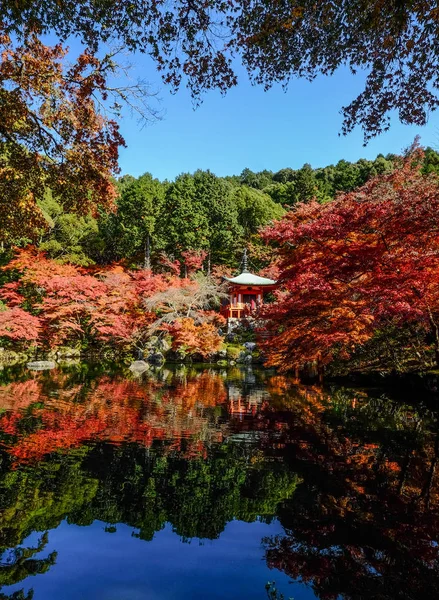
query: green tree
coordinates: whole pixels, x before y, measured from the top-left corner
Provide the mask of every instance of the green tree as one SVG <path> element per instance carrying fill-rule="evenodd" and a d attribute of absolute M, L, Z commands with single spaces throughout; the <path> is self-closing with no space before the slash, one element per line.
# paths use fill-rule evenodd
<path fill-rule="evenodd" d="M 165 193 L 165 186 L 158 179 L 154 179 L 151 174 L 146 173 L 123 188 L 117 204 L 117 220 L 119 227 L 119 250 L 122 256 L 131 257 L 142 251 L 143 255 L 143 263 L 145 268 L 151 268 L 151 246 L 155 246 L 158 250 L 161 246 L 162 238 L 157 228 L 157 223 L 163 208 Z"/>
<path fill-rule="evenodd" d="M 271 197 L 273 201 L 284 206 L 289 206 L 293 205 L 296 201 L 295 188 L 295 184 L 292 180 L 284 183 L 273 183 L 264 188 L 263 192 L 267 194 Z"/>
<path fill-rule="evenodd" d="M 206 217 L 208 225 L 209 263 L 232 263 L 237 241 L 243 238 L 243 229 L 239 222 L 238 208 L 233 198 L 233 188 L 231 184 L 217 177 L 209 171 L 199 171 L 194 174 L 195 196 L 197 204 L 201 206 Z"/>
<path fill-rule="evenodd" d="M 310 164 L 306 163 L 302 168 L 296 171 L 294 179 L 294 193 L 296 202 L 306 202 L 312 199 L 318 195 L 318 188 L 315 173 Z"/>
<path fill-rule="evenodd" d="M 93 257 L 102 249 L 102 241 L 99 237 L 98 221 L 90 215 L 81 216 L 76 213 L 64 212 L 62 204 L 54 198 L 50 190 L 47 190 L 44 199 L 39 204 L 47 224 L 47 229 L 43 230 L 38 244 L 40 249 L 46 251 L 49 256 L 62 262 L 76 264 L 82 266 L 87 266 L 94 263 Z"/>
<path fill-rule="evenodd" d="M 257 233 L 259 228 L 273 220 L 281 217 L 285 212 L 283 208 L 275 202 L 266 194 L 258 190 L 243 186 L 235 190 L 234 194 L 234 198 L 238 211 L 238 215 L 239 223 L 243 229 L 245 239 L 247 239 L 253 234 Z"/>
<path fill-rule="evenodd" d="M 272 177 L 273 175 L 271 171 L 265 170 L 258 172 L 254 172 L 247 168 L 245 168 L 242 172 L 240 176 L 240 183 L 249 187 L 262 190 L 264 188 L 268 185 L 272 183 L 273 179 Z"/>
<path fill-rule="evenodd" d="M 197 195 L 197 190 L 194 176 L 189 174 L 181 174 L 169 186 L 166 191 L 163 207 L 158 219 L 158 232 L 163 236 L 165 250 L 169 253 L 179 255 L 182 251 L 191 250 L 209 249 L 209 222 L 205 208 Z"/>

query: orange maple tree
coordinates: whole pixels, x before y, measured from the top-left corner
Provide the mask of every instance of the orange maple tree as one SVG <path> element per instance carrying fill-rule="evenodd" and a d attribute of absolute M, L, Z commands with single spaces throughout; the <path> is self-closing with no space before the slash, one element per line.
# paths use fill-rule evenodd
<path fill-rule="evenodd" d="M 199 354 L 204 358 L 210 356 L 220 348 L 222 341 L 222 337 L 218 334 L 217 329 L 212 323 L 205 322 L 197 325 L 192 318 L 182 318 L 175 321 L 172 325 L 167 328 L 171 335 L 173 340 L 173 350 L 179 350 L 183 349 L 191 354 Z"/>
<path fill-rule="evenodd" d="M 222 342 L 216 328 L 224 319 L 216 312 L 204 309 L 205 303 L 209 304 L 215 292 L 215 284 L 204 285 L 196 280 L 178 277 L 172 274 L 154 274 L 149 270 L 129 271 L 118 265 L 111 265 L 93 270 L 59 263 L 33 248 L 18 250 L 15 257 L 2 269 L 18 279 L 3 285 L 0 289 L 0 299 L 7 303 L 6 310 L 0 313 L 0 337 L 16 342 L 26 342 L 33 341 L 39 344 L 54 347 L 64 344 L 103 344 L 128 347 L 141 346 L 153 331 L 160 334 L 166 331 L 174 337 L 174 347 L 184 346 L 189 353 L 197 353 L 205 357 L 217 350 Z M 182 318 L 189 311 L 191 317 Z"/>
<path fill-rule="evenodd" d="M 116 197 L 116 190 L 110 176 L 118 171 L 118 147 L 124 144 L 116 121 L 99 113 L 97 106 L 107 101 L 109 93 L 108 79 L 114 66 L 110 58 L 99 59 L 86 49 L 70 67 L 66 62 L 67 50 L 60 44 L 51 47 L 43 44 L 34 33 L 28 33 L 19 45 L 0 27 L 0 84 L 2 99 L 0 106 L 0 198 L 0 238 L 4 243 L 18 237 L 35 237 L 38 228 L 44 226 L 45 220 L 38 203 L 49 187 L 67 210 L 74 210 L 84 214 L 95 209 L 98 204 L 111 208 Z"/>

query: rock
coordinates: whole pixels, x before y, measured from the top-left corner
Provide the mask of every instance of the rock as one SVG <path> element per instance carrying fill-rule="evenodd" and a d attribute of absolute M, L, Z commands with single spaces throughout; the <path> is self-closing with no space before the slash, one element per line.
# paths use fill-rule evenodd
<path fill-rule="evenodd" d="M 146 348 L 150 350 L 151 353 L 159 352 L 164 353 L 168 352 L 171 348 L 171 345 L 166 338 L 160 338 L 157 336 L 153 336 L 147 341 Z"/>
<path fill-rule="evenodd" d="M 254 342 L 247 342 L 243 344 L 246 349 L 250 352 L 253 352 L 256 348 L 256 343 Z"/>
<path fill-rule="evenodd" d="M 147 359 L 149 363 L 156 365 L 160 365 L 164 363 L 165 361 L 164 355 L 160 352 L 153 352 L 148 355 Z"/>
<path fill-rule="evenodd" d="M 136 360 L 138 361 L 134 361 L 129 367 L 129 371 L 130 369 L 133 373 L 140 374 L 144 372 L 149 369 L 149 364 L 143 360 Z"/>
<path fill-rule="evenodd" d="M 161 338 L 159 347 L 161 351 L 166 353 L 167 352 L 171 349 L 171 344 L 165 338 Z"/>
<path fill-rule="evenodd" d="M 148 340 L 145 345 L 145 347 L 150 349 L 154 348 L 157 344 L 159 339 L 157 336 L 151 336 Z"/>
<path fill-rule="evenodd" d="M 28 362 L 26 365 L 28 369 L 33 370 L 47 370 L 54 369 L 56 366 L 56 362 L 47 360 L 48 361 L 38 361 Z"/>
<path fill-rule="evenodd" d="M 241 351 L 238 357 L 236 358 L 236 362 L 238 363 L 242 363 L 244 362 L 247 355 L 247 352 L 245 351 Z"/>

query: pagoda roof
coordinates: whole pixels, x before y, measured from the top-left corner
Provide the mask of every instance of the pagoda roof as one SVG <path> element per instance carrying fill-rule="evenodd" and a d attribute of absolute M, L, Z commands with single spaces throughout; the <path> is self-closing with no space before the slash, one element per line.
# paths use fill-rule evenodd
<path fill-rule="evenodd" d="M 224 279 L 233 284 L 239 285 L 254 286 L 271 286 L 277 284 L 274 280 L 256 275 L 246 270 L 245 269 L 242 273 L 235 277 L 231 278 L 224 277 Z"/>

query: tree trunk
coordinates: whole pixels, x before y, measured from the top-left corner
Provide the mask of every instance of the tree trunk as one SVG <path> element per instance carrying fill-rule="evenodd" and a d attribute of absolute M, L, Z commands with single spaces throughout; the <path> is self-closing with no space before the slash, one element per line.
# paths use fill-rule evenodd
<path fill-rule="evenodd" d="M 210 276 L 211 272 L 211 254 L 209 251 L 207 258 L 207 275 Z"/>
<path fill-rule="evenodd" d="M 429 319 L 432 330 L 432 332 L 434 336 L 435 343 L 434 344 L 435 358 L 436 366 L 439 367 L 439 329 L 438 325 L 434 319 L 432 313 L 430 309 L 428 309 L 429 315 Z"/>
<path fill-rule="evenodd" d="M 150 255 L 150 237 L 148 233 L 145 243 L 145 250 L 144 255 L 145 253 L 144 260 L 144 268 L 148 270 L 150 270 L 151 266 Z"/>

